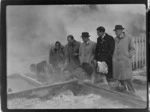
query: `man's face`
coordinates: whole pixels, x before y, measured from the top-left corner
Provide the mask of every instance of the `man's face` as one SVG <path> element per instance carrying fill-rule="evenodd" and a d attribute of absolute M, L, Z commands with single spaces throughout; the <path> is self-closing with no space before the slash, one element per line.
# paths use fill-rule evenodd
<path fill-rule="evenodd" d="M 83 42 L 86 43 L 88 42 L 89 38 L 87 37 L 82 37 Z"/>
<path fill-rule="evenodd" d="M 60 48 L 60 44 L 58 43 L 56 43 L 55 46 L 56 49 L 59 49 Z"/>
<path fill-rule="evenodd" d="M 69 36 L 67 39 L 68 43 L 71 43 L 73 41 Z"/>
<path fill-rule="evenodd" d="M 120 36 L 123 32 L 124 31 L 120 29 L 115 31 L 116 36 Z"/>
<path fill-rule="evenodd" d="M 104 32 L 101 32 L 97 30 L 97 34 L 99 37 L 103 36 Z"/>

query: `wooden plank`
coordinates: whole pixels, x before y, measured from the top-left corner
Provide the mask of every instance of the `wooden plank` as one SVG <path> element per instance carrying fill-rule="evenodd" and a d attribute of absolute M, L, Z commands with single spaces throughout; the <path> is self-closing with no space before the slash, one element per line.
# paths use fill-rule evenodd
<path fill-rule="evenodd" d="M 135 55 L 133 55 L 132 60 L 132 70 L 136 69 L 135 68 Z M 133 38 L 134 48 L 135 46 L 135 38 L 133 36 L 132 40 Z"/>
<path fill-rule="evenodd" d="M 136 36 L 136 70 L 138 67 L 138 49 L 139 51 L 138 44 L 138 38 Z"/>
<path fill-rule="evenodd" d="M 142 66 L 144 66 L 144 62 L 145 58 L 144 54 L 145 46 L 144 42 L 145 38 L 144 36 L 142 39 Z"/>
<path fill-rule="evenodd" d="M 134 56 L 134 69 L 136 69 L 136 53 Z M 136 41 L 134 36 L 134 46 L 136 49 Z"/>
<path fill-rule="evenodd" d="M 144 38 L 144 64 L 146 64 L 146 38 Z"/>
<path fill-rule="evenodd" d="M 133 69 L 143 68 L 141 67 L 145 66 L 146 60 L 146 38 L 144 37 L 133 37 L 133 40 L 136 51 L 136 54 L 133 56 L 132 61 L 132 65 Z"/>
<path fill-rule="evenodd" d="M 146 36 L 144 39 L 144 56 L 145 60 L 144 58 L 144 63 L 146 66 L 146 58 L 147 60 L 146 53 Z"/>
<path fill-rule="evenodd" d="M 142 68 L 143 66 L 143 58 L 144 60 L 143 55 L 143 38 L 145 37 L 142 37 L 141 40 L 141 59 L 142 57 L 141 62 Z"/>
<path fill-rule="evenodd" d="M 134 69 L 136 69 L 136 54 L 135 52 L 134 59 Z M 136 38 L 134 36 L 134 43 L 136 49 Z M 137 49 L 136 50 L 137 52 Z"/>
<path fill-rule="evenodd" d="M 129 102 L 129 103 L 137 106 L 137 104 L 140 108 L 145 106 L 146 108 L 147 103 L 140 98 L 132 94 L 131 96 L 131 94 L 127 94 L 115 91 L 114 91 L 108 87 L 102 86 L 104 85 L 100 86 L 97 86 L 91 83 L 86 83 L 82 84 L 92 88 L 93 89 L 97 89 L 105 92 L 106 95 L 108 93 L 112 96 L 114 97 L 112 98 L 117 97 L 119 99 L 121 99 L 125 101 Z"/>
<path fill-rule="evenodd" d="M 143 37 L 141 37 L 141 69 L 143 66 Z"/>
<path fill-rule="evenodd" d="M 138 36 L 138 68 L 140 68 L 140 38 Z"/>
<path fill-rule="evenodd" d="M 35 94 L 32 93 L 38 93 L 38 91 L 41 91 L 47 89 L 48 92 L 49 89 L 47 88 L 51 88 L 50 89 L 59 87 L 60 85 L 63 86 L 63 85 L 73 83 L 77 81 L 75 80 L 71 80 L 69 81 L 68 81 L 57 83 L 44 86 L 44 85 L 40 87 L 38 87 L 31 89 L 20 91 L 8 93 L 7 96 L 8 100 L 10 100 L 16 98 L 24 98 L 22 97 L 28 98 L 32 98 L 36 97 Z M 50 94 L 52 94 L 51 92 Z"/>
<path fill-rule="evenodd" d="M 145 36 L 143 39 L 143 67 L 145 64 L 145 49 L 146 51 L 145 46 Z"/>
<path fill-rule="evenodd" d="M 139 43 L 140 45 L 139 44 L 140 48 L 139 56 L 140 54 L 139 65 L 140 69 L 142 66 L 142 62 L 141 64 L 142 60 L 142 43 L 141 45 L 142 41 L 141 39 L 143 38 L 139 37 Z"/>

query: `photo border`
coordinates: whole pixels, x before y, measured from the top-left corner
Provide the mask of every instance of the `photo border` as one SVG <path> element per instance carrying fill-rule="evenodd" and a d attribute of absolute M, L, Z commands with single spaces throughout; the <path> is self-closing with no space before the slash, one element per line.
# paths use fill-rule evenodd
<path fill-rule="evenodd" d="M 147 0 L 109 0 L 78 0 L 74 1 L 68 0 L 2 0 L 1 3 L 1 25 L 2 23 L 0 42 L 0 51 L 2 51 L 1 56 L 1 65 L 0 69 L 1 73 L 1 89 L 2 93 L 1 95 L 2 111 L 8 111 L 6 112 L 13 111 L 11 112 L 28 111 L 26 112 L 33 111 L 31 112 L 36 111 L 36 112 L 43 111 L 66 111 L 91 111 L 91 112 L 95 111 L 100 112 L 98 111 L 102 111 L 121 112 L 125 112 L 123 111 L 132 112 L 144 112 L 148 111 L 148 101 L 147 104 L 147 108 L 145 109 L 8 109 L 7 106 L 7 88 L 6 90 L 7 84 L 7 75 L 4 74 L 7 74 L 6 68 L 7 64 L 6 65 L 7 59 L 6 60 L 7 55 L 7 51 L 6 53 L 7 45 L 7 41 L 6 22 L 6 7 L 10 5 L 68 5 L 74 5 L 72 4 L 80 5 L 87 4 L 85 5 L 92 4 L 144 4 L 146 7 L 147 10 Z M 147 74 L 149 74 L 150 72 L 149 65 L 150 61 L 149 58 L 148 49 L 150 42 L 148 32 L 150 31 L 148 27 L 148 24 L 146 24 L 147 42 L 146 40 L 147 46 Z M 146 23 L 148 23 L 148 14 L 146 14 Z M 148 91 L 148 82 L 147 84 L 147 96 L 149 92 Z M 150 76 L 147 75 L 147 78 L 149 82 L 149 80 Z M 148 100 L 148 95 L 147 97 L 147 102 Z"/>

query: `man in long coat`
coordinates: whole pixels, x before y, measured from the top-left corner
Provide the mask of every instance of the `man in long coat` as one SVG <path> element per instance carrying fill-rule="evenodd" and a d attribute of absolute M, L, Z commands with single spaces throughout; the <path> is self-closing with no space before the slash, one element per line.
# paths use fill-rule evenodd
<path fill-rule="evenodd" d="M 132 84 L 132 76 L 133 78 L 132 69 L 132 57 L 135 53 L 135 50 L 133 42 L 131 37 L 127 36 L 123 31 L 123 29 L 124 29 L 122 25 L 116 25 L 114 30 L 116 35 L 115 42 L 115 50 L 113 56 L 113 77 L 118 80 L 119 80 L 123 88 L 124 86 L 125 90 L 127 90 L 131 92 L 135 92 L 135 91 Z"/>
<path fill-rule="evenodd" d="M 108 73 L 106 75 L 107 81 L 109 81 L 113 78 L 112 73 L 112 58 L 114 51 L 115 44 L 114 39 L 113 37 L 105 32 L 105 28 L 102 26 L 101 26 L 97 28 L 97 33 L 99 37 L 97 39 L 97 43 L 95 51 L 95 58 L 93 58 L 97 61 L 103 62 L 102 61 L 106 62 L 106 63 L 108 66 Z"/>
<path fill-rule="evenodd" d="M 67 64 L 66 69 L 70 71 L 70 72 L 75 69 L 80 65 L 79 56 L 79 52 L 80 42 L 76 41 L 73 36 L 74 35 L 69 35 L 67 38 L 68 43 L 66 44 L 65 49 L 65 56 L 66 62 Z"/>

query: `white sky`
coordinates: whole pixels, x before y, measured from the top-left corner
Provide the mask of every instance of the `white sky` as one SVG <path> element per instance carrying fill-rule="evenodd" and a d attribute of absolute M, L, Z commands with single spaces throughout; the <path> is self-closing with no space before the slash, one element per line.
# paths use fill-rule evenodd
<path fill-rule="evenodd" d="M 146 12 L 145 8 L 146 10 L 146 6 L 145 5 L 137 4 L 138 5 L 135 4 L 131 5 L 133 4 L 128 4 L 120 5 L 116 4 L 118 5 L 109 5 L 108 8 L 109 6 L 112 10 L 117 11 L 123 12 L 127 11 L 135 13 L 139 13 L 142 14 Z"/>

